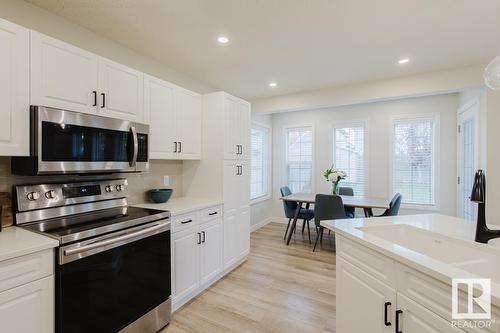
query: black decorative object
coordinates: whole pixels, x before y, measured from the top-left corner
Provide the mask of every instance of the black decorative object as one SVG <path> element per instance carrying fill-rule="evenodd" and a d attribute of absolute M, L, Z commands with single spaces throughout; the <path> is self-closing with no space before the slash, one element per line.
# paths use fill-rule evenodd
<path fill-rule="evenodd" d="M 478 210 L 476 230 L 475 241 L 482 243 L 486 243 L 490 240 L 496 238 L 500 238 L 500 230 L 491 230 L 487 227 L 486 222 L 485 212 L 486 192 L 486 184 L 485 175 L 483 170 L 479 169 L 475 175 L 474 183 L 470 199 L 473 203 L 474 202 L 478 203 Z"/>

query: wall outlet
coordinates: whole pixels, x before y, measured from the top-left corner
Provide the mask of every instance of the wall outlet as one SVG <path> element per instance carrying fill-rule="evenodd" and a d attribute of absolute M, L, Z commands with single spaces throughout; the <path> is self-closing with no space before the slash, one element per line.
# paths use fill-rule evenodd
<path fill-rule="evenodd" d="M 170 181 L 169 176 L 164 176 L 163 178 L 163 182 L 165 186 L 169 186 L 170 185 Z"/>

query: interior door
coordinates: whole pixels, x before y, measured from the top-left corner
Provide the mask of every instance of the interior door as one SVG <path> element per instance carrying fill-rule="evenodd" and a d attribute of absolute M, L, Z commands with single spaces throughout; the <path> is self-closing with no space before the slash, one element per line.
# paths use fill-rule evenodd
<path fill-rule="evenodd" d="M 426 308 L 411 300 L 398 292 L 397 297 L 398 310 L 403 311 L 399 316 L 399 331 L 406 333 L 464 333 L 461 329 L 451 326 L 450 322 L 427 310 Z"/>
<path fill-rule="evenodd" d="M 29 155 L 29 69 L 29 30 L 4 20 L 0 19 L 0 61 L 0 147 L 0 155 L 9 156 L 25 156 Z"/>
<path fill-rule="evenodd" d="M 470 201 L 470 197 L 474 180 L 474 175 L 478 167 L 478 158 L 479 154 L 478 149 L 478 101 L 473 101 L 459 110 L 458 115 L 458 147 L 457 151 L 458 165 L 458 193 L 457 216 L 469 220 L 475 220 L 476 214 L 475 204 Z"/>
<path fill-rule="evenodd" d="M 337 307 L 336 320 L 336 332 L 341 333 L 359 332 L 386 333 L 394 332 L 395 323 L 393 314 L 396 308 L 396 291 L 363 271 L 347 262 L 343 258 L 337 257 L 336 286 L 337 294 L 336 301 L 339 306 Z M 385 312 L 387 306 L 387 320 L 390 325 L 385 325 Z"/>
<path fill-rule="evenodd" d="M 174 101 L 174 91 L 175 87 L 167 82 L 150 76 L 145 76 L 145 115 L 148 119 L 150 123 L 150 159 L 174 159 L 178 157 L 174 152 L 176 139 L 177 123 Z"/>
<path fill-rule="evenodd" d="M 79 112 L 96 113 L 96 98 L 98 82 L 98 57 L 94 54 L 31 30 L 31 104 L 57 108 Z"/>
<path fill-rule="evenodd" d="M 180 88 L 176 88 L 176 111 L 178 119 L 178 123 L 177 127 L 178 133 L 178 140 L 181 144 L 180 155 L 181 159 L 199 159 L 201 156 L 201 96 L 193 92 Z"/>
<path fill-rule="evenodd" d="M 99 60 L 99 94 L 98 113 L 103 115 L 120 119 L 140 122 L 144 122 L 143 109 L 143 82 L 144 78 L 143 73 L 123 65 L 101 57 Z"/>

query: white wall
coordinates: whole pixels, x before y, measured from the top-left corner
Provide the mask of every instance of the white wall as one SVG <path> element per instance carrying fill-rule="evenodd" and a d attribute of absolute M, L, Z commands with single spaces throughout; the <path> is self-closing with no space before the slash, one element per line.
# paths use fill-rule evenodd
<path fill-rule="evenodd" d="M 328 193 L 330 186 L 322 177 L 323 171 L 332 164 L 332 153 L 331 132 L 333 123 L 355 120 L 366 120 L 368 128 L 369 190 L 368 195 L 378 197 L 388 197 L 392 194 L 389 188 L 390 144 L 391 122 L 392 116 L 403 115 L 415 115 L 429 113 L 440 113 L 440 148 L 441 154 L 439 172 L 439 195 L 440 213 L 451 215 L 456 215 L 456 143 L 457 137 L 456 128 L 457 124 L 458 94 L 441 95 L 413 98 L 316 110 L 280 113 L 272 114 L 273 132 L 273 198 L 271 204 L 268 203 L 252 210 L 252 214 L 260 214 L 252 218 L 252 222 L 257 223 L 261 221 L 266 217 L 283 217 L 282 207 L 279 197 L 279 187 L 286 183 L 285 168 L 284 127 L 308 124 L 314 125 L 315 177 L 314 186 L 316 191 Z M 402 210 L 402 213 L 417 213 L 422 211 Z"/>

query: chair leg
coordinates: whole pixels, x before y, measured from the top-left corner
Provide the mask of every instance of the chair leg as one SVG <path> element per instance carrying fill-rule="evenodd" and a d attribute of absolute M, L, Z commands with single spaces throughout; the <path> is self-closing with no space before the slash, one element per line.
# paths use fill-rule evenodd
<path fill-rule="evenodd" d="M 317 234 L 315 242 L 313 249 L 313 251 L 314 253 L 319 239 L 320 237 L 320 232 L 321 231 L 317 232 Z"/>
<path fill-rule="evenodd" d="M 303 220 L 302 233 L 304 233 L 305 226 L 306 222 L 306 219 Z"/>
<path fill-rule="evenodd" d="M 320 243 L 322 246 L 322 241 L 324 228 L 320 228 Z"/>
<path fill-rule="evenodd" d="M 308 236 L 309 240 L 309 244 L 311 244 L 311 239 L 310 228 L 309 221 L 308 219 L 307 224 Z"/>
<path fill-rule="evenodd" d="M 288 232 L 292 218 L 289 218 L 288 224 L 286 230 L 285 234 L 283 239 L 285 240 L 288 233 Z"/>

